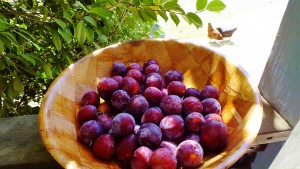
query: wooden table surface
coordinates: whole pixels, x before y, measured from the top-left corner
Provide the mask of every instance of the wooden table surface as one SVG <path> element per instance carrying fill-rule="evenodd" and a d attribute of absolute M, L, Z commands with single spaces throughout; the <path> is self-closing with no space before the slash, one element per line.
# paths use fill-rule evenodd
<path fill-rule="evenodd" d="M 53 169 L 62 168 L 52 157 L 47 150 L 43 144 L 40 135 L 38 127 L 38 115 L 29 115 L 25 116 L 6 118 L 0 118 L 0 169 L 9 168 L 15 169 L 16 168 L 29 169 L 42 168 L 46 169 L 49 168 Z M 258 135 L 256 139 L 253 143 L 253 147 L 250 147 L 249 151 L 250 150 L 257 145 L 280 141 L 286 140 L 290 134 L 292 129 L 287 123 L 268 103 L 264 101 L 264 113 L 261 127 Z"/>

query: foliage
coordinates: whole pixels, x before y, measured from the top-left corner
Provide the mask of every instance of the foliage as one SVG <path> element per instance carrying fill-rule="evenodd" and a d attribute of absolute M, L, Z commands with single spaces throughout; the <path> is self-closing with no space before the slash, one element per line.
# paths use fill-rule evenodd
<path fill-rule="evenodd" d="M 209 2 L 206 0 L 197 0 L 195 12 L 185 12 L 178 4 L 177 0 L 64 0 L 27 0 L 5 1 L 0 1 L 0 113 L 0 117 L 31 114 L 38 114 L 39 107 L 33 107 L 28 104 L 34 102 L 40 103 L 47 88 L 51 83 L 68 65 L 94 50 L 113 43 L 137 39 L 156 37 L 159 37 L 161 32 L 152 29 L 159 16 L 166 21 L 170 18 L 177 26 L 180 22 L 179 17 L 198 28 L 202 26 L 202 19 L 196 14 L 205 10 L 217 12 L 225 9 L 225 4 L 219 0 L 213 0 Z"/>

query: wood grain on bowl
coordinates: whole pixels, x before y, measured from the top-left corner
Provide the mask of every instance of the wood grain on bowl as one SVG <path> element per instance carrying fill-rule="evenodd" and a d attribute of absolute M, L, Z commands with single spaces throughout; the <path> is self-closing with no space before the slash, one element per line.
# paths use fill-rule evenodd
<path fill-rule="evenodd" d="M 262 119 L 262 105 L 259 92 L 256 86 L 251 81 L 250 77 L 243 69 L 229 61 L 225 56 L 205 47 L 189 43 L 172 40 L 142 40 L 112 45 L 94 52 L 81 59 L 67 68 L 52 84 L 45 95 L 39 114 L 39 128 L 43 142 L 48 150 L 55 160 L 65 168 L 73 167 L 76 168 L 122 168 L 121 164 L 115 161 L 103 161 L 95 158 L 89 149 L 77 141 L 77 134 L 79 127 L 76 121 L 76 113 L 80 107 L 80 100 L 84 93 L 92 90 L 95 91 L 100 78 L 106 76 L 110 76 L 110 72 L 113 62 L 118 61 L 128 65 L 132 62 L 143 64 L 146 60 L 155 59 L 159 61 L 163 74 L 168 70 L 173 69 L 180 70 L 184 75 L 184 82 L 187 87 L 193 87 L 201 90 L 205 85 L 210 84 L 216 87 L 220 92 L 220 96 L 219 100 L 223 109 L 222 116 L 226 124 L 229 128 L 229 142 L 226 148 L 218 154 L 207 154 L 199 168 L 228 168 L 246 152 L 255 138 L 259 130 Z"/>

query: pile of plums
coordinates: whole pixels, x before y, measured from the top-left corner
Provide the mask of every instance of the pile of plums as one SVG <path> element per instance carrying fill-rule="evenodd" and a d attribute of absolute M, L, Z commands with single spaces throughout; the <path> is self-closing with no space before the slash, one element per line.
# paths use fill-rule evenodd
<path fill-rule="evenodd" d="M 123 164 L 129 166 L 133 169 L 156 169 L 160 168 L 169 169 L 175 169 L 180 166 L 190 168 L 196 167 L 202 164 L 204 153 L 214 152 L 218 152 L 226 147 L 228 140 L 228 128 L 223 121 L 221 114 L 221 106 L 219 102 L 219 92 L 214 86 L 210 85 L 205 86 L 201 91 L 195 88 L 187 88 L 183 82 L 184 78 L 182 72 L 175 70 L 170 70 L 163 74 L 157 60 L 148 60 L 142 65 L 135 63 L 128 65 L 118 62 L 113 63 L 110 77 L 102 77 L 97 86 L 97 91 L 90 91 L 84 94 L 81 101 L 81 107 L 77 113 L 77 121 L 81 126 L 79 131 L 78 138 L 79 141 L 89 147 L 94 155 L 101 160 L 108 160 L 115 158 Z"/>

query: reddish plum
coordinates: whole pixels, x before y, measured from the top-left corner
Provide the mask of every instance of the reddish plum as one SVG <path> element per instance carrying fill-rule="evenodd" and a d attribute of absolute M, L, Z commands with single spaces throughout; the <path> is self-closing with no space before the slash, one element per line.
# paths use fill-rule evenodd
<path fill-rule="evenodd" d="M 138 82 L 132 77 L 124 77 L 121 84 L 120 89 L 121 89 L 125 91 L 131 96 L 132 96 L 139 93 L 140 91 L 140 87 Z"/>
<path fill-rule="evenodd" d="M 225 123 L 214 120 L 208 120 L 202 125 L 200 137 L 201 144 L 205 150 L 213 152 L 219 151 L 224 148 L 227 144 L 228 143 L 228 139 L 229 133 L 228 128 Z"/>
<path fill-rule="evenodd" d="M 158 107 L 152 107 L 148 109 L 147 109 L 143 115 L 141 119 L 141 123 L 143 124 L 144 123 L 153 123 L 157 125 L 158 126 L 160 122 L 164 117 L 164 116 L 160 108 Z"/>
<path fill-rule="evenodd" d="M 165 73 L 164 78 L 165 81 L 167 85 L 172 81 L 178 81 L 183 82 L 184 77 L 183 76 L 182 72 L 181 72 L 177 70 L 169 70 L 169 71 Z"/>
<path fill-rule="evenodd" d="M 204 153 L 202 148 L 200 144 L 197 142 L 193 140 L 185 140 L 178 145 L 176 152 L 176 157 L 179 165 L 183 167 L 196 167 L 200 165 L 203 159 Z"/>
<path fill-rule="evenodd" d="M 211 85 L 208 85 L 204 87 L 201 92 L 200 99 L 202 100 L 206 98 L 214 98 L 218 100 L 219 98 L 219 92 L 215 87 Z"/>
<path fill-rule="evenodd" d="M 129 64 L 128 68 L 129 70 L 134 69 L 136 69 L 142 72 L 143 72 L 143 69 L 141 65 L 137 63 L 133 62 Z"/>
<path fill-rule="evenodd" d="M 170 150 L 167 148 L 157 148 L 153 153 L 150 158 L 150 164 L 152 169 L 176 169 L 177 167 L 177 160 L 175 156 L 173 155 L 174 153 Z"/>
<path fill-rule="evenodd" d="M 220 114 L 213 113 L 211 113 L 209 114 L 204 117 L 206 121 L 209 120 L 215 120 L 221 122 L 223 122 L 222 116 L 218 115 Z"/>
<path fill-rule="evenodd" d="M 144 71 L 145 76 L 146 75 L 150 73 L 156 73 L 161 74 L 161 70 L 159 66 L 160 65 L 154 64 L 150 64 L 152 65 L 147 66 L 145 70 Z"/>
<path fill-rule="evenodd" d="M 177 115 L 167 115 L 169 116 L 165 116 L 161 121 L 159 126 L 163 135 L 164 140 L 168 140 L 173 141 L 179 139 L 180 139 L 184 136 L 185 130 L 184 125 L 184 121 L 181 116 Z"/>
<path fill-rule="evenodd" d="M 96 140 L 93 146 L 93 147 L 92 151 L 94 155 L 100 159 L 104 160 L 108 160 L 112 158 L 114 156 L 115 148 L 115 143 L 113 137 L 107 134 L 102 134 L 104 135 L 99 136 Z"/>
<path fill-rule="evenodd" d="M 111 74 L 113 76 L 120 75 L 118 76 L 123 76 L 127 73 L 127 69 L 126 65 L 121 62 L 114 62 L 112 67 Z"/>
<path fill-rule="evenodd" d="M 123 110 L 126 109 L 128 101 L 130 100 L 130 96 L 129 95 L 126 91 L 122 90 L 119 90 L 115 91 L 112 95 L 111 99 L 111 103 L 114 108 L 119 110 Z"/>
<path fill-rule="evenodd" d="M 126 164 L 130 164 L 131 159 L 133 154 L 138 147 L 135 134 L 131 134 L 121 139 L 117 144 L 115 153 L 118 160 L 123 163 Z"/>
<path fill-rule="evenodd" d="M 152 123 L 146 123 L 142 124 L 137 133 L 137 140 L 141 146 L 146 146 L 152 149 L 154 149 L 161 143 L 162 139 L 162 133 L 159 127 L 156 125 Z"/>
<path fill-rule="evenodd" d="M 191 96 L 188 97 L 183 100 L 182 107 L 182 112 L 184 116 L 186 116 L 193 112 L 197 112 L 202 113 L 203 110 L 203 106 L 201 102 L 198 98 Z"/>
<path fill-rule="evenodd" d="M 146 99 L 143 95 L 134 95 L 129 101 L 127 104 L 127 112 L 131 114 L 136 120 L 139 120 L 147 109 L 148 109 L 149 105 L 148 101 Z"/>
<path fill-rule="evenodd" d="M 162 98 L 162 94 L 161 90 L 157 89 L 159 88 L 153 87 L 150 87 L 146 88 L 143 94 L 149 103 L 149 105 L 154 106 L 159 106 L 160 102 Z"/>
<path fill-rule="evenodd" d="M 168 84 L 167 88 L 168 90 L 168 94 L 171 95 L 176 95 L 180 97 L 183 97 L 185 93 L 186 89 L 186 87 L 182 82 L 178 81 L 172 81 Z"/>
<path fill-rule="evenodd" d="M 205 119 L 201 113 L 196 112 L 192 112 L 192 113 L 188 115 L 185 119 L 185 128 L 188 132 L 192 132 L 199 133 L 203 124 L 205 123 Z"/>
<path fill-rule="evenodd" d="M 184 140 L 193 140 L 200 143 L 200 134 L 198 133 L 187 133 L 185 136 Z"/>
<path fill-rule="evenodd" d="M 195 97 L 199 99 L 200 99 L 201 92 L 197 89 L 195 88 L 187 88 L 185 93 L 184 96 L 185 98 L 191 96 Z"/>
<path fill-rule="evenodd" d="M 151 169 L 150 162 L 150 158 L 153 152 L 151 149 L 145 146 L 142 146 L 137 149 L 136 150 L 133 155 L 131 161 L 131 169 Z"/>
<path fill-rule="evenodd" d="M 91 146 L 94 142 L 97 137 L 103 134 L 103 130 L 100 124 L 95 120 L 91 120 L 84 123 L 83 124 L 80 128 L 79 133 L 79 140 L 85 145 Z"/>
<path fill-rule="evenodd" d="M 161 75 L 160 75 L 157 73 L 151 73 L 147 74 L 144 80 L 145 89 L 146 88 L 151 87 L 155 87 L 159 89 L 161 89 L 162 85 L 162 83 L 163 79 L 162 79 Z"/>
<path fill-rule="evenodd" d="M 104 77 L 100 79 L 100 81 L 97 86 L 98 95 L 103 99 L 106 101 L 110 99 L 111 96 L 114 91 L 118 90 L 119 86 L 118 82 L 112 78 L 108 77 Z"/>
<path fill-rule="evenodd" d="M 114 118 L 109 115 L 105 113 L 103 113 L 99 115 L 97 119 L 97 120 L 102 127 L 104 132 L 107 133 L 108 131 L 111 127 L 112 121 L 113 119 Z"/>
<path fill-rule="evenodd" d="M 89 105 L 93 105 L 97 107 L 100 103 L 100 99 L 98 93 L 94 91 L 90 91 L 86 93 L 85 93 L 82 98 L 81 101 L 81 106 Z"/>
<path fill-rule="evenodd" d="M 146 61 L 143 66 L 143 70 L 145 71 L 148 66 L 152 64 L 154 64 L 159 65 L 158 61 L 154 59 L 150 59 Z"/>
<path fill-rule="evenodd" d="M 131 77 L 134 78 L 140 85 L 143 81 L 143 76 L 142 72 L 137 69 L 132 69 L 128 71 L 126 75 L 127 77 Z"/>
<path fill-rule="evenodd" d="M 218 100 L 217 100 L 213 98 L 207 98 L 203 100 L 202 99 L 203 111 L 204 112 L 202 112 L 205 117 L 208 114 L 215 113 L 220 115 L 221 113 L 221 106 Z"/>
<path fill-rule="evenodd" d="M 116 115 L 113 119 L 111 127 L 112 131 L 113 134 L 121 136 L 126 136 L 132 133 L 134 133 L 135 124 L 135 120 L 134 120 L 133 116 L 128 113 L 123 112 Z"/>
<path fill-rule="evenodd" d="M 160 107 L 164 114 L 167 115 L 175 114 L 177 115 L 181 114 L 182 110 L 182 100 L 179 96 L 175 95 L 169 95 L 164 97 L 163 97 L 160 104 Z"/>
<path fill-rule="evenodd" d="M 86 105 L 82 107 L 81 107 L 77 113 L 77 117 L 76 117 L 79 124 L 81 124 L 81 125 L 87 121 L 92 120 L 96 120 L 98 115 L 97 110 L 97 108 L 93 105 Z"/>

